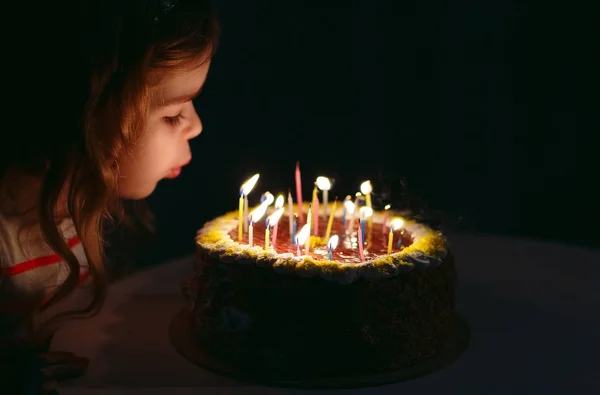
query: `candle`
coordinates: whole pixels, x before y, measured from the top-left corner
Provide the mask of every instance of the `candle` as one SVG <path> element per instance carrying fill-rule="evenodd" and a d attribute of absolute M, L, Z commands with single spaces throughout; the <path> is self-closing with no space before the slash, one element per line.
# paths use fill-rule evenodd
<path fill-rule="evenodd" d="M 297 215 L 294 215 L 293 221 L 292 232 L 291 234 L 292 238 L 292 243 L 293 245 L 296 241 L 297 220 Z"/>
<path fill-rule="evenodd" d="M 268 222 L 267 231 L 268 232 L 268 228 L 272 226 L 273 228 L 272 243 L 272 247 L 275 248 L 276 246 L 277 237 L 278 229 L 278 223 L 284 211 L 283 207 L 279 207 L 271 216 L 268 217 Z M 266 239 L 268 239 L 268 234 L 267 232 L 267 236 Z M 266 241 L 267 245 L 268 247 L 268 241 Z"/>
<path fill-rule="evenodd" d="M 269 212 L 269 206 L 273 203 L 275 199 L 273 195 L 268 191 L 266 191 L 261 197 L 260 202 L 265 204 L 266 206 L 266 213 L 268 216 Z M 267 224 L 267 217 L 265 217 L 265 227 Z"/>
<path fill-rule="evenodd" d="M 403 220 L 399 218 L 395 218 L 390 222 L 388 239 L 388 243 L 387 254 L 391 254 L 392 250 L 393 242 L 393 232 L 403 226 L 404 221 Z"/>
<path fill-rule="evenodd" d="M 268 251 L 269 247 L 270 232 L 269 230 L 270 226 L 268 223 L 268 218 L 267 221 L 267 225 L 265 228 L 265 248 L 264 246 L 265 251 Z"/>
<path fill-rule="evenodd" d="M 249 179 L 241 186 L 240 191 L 241 196 L 243 196 L 244 200 L 244 209 L 243 213 L 242 218 L 248 218 L 248 201 L 247 196 L 252 190 L 256 184 L 259 178 L 259 174 L 255 174 L 254 176 Z M 244 231 L 247 232 L 248 230 L 248 222 L 244 221 Z"/>
<path fill-rule="evenodd" d="M 372 187 L 371 183 L 368 179 L 367 181 L 363 182 L 360 187 L 361 191 L 362 194 L 365 195 L 366 202 L 366 206 L 370 208 L 372 208 L 371 195 L 372 191 Z M 368 222 L 370 228 L 372 225 L 372 219 L 373 218 L 369 217 Z"/>
<path fill-rule="evenodd" d="M 295 175 L 296 189 L 297 201 L 300 221 L 303 221 L 304 217 L 302 204 L 303 204 L 302 196 L 301 181 L 301 175 L 300 171 L 299 162 L 297 162 L 296 165 Z"/>
<path fill-rule="evenodd" d="M 241 242 L 243 237 L 243 232 L 244 212 L 244 197 L 242 193 L 240 193 L 239 204 L 238 226 L 238 242 L 242 243 Z"/>
<path fill-rule="evenodd" d="M 332 206 L 332 209 L 329 218 L 325 236 L 325 239 L 329 239 L 331 232 L 332 227 L 335 214 L 335 212 L 337 204 L 337 196 Z"/>
<path fill-rule="evenodd" d="M 263 217 L 266 211 L 267 206 L 263 203 L 249 214 L 249 232 L 248 230 L 249 237 L 249 244 L 251 248 L 253 245 L 253 224 L 255 223 Z"/>
<path fill-rule="evenodd" d="M 361 227 L 363 238 L 366 236 L 365 228 L 366 224 L 366 220 L 372 216 L 373 212 L 372 208 L 368 207 L 369 206 L 365 206 L 360 208 L 359 213 L 360 211 Z"/>
<path fill-rule="evenodd" d="M 311 215 L 312 205 L 309 205 L 309 209 L 307 215 L 307 223 L 305 224 L 305 228 L 306 226 L 308 230 L 308 235 L 305 240 L 305 254 L 308 254 L 309 249 L 310 245 L 310 239 L 311 219 Z"/>
<path fill-rule="evenodd" d="M 353 203 L 351 201 L 351 196 L 349 195 L 347 195 L 343 204 L 343 210 L 342 225 L 343 227 L 346 223 L 347 207 L 348 202 L 349 203 Z"/>
<path fill-rule="evenodd" d="M 359 220 L 358 233 L 358 238 L 359 256 L 362 262 L 363 261 L 364 261 L 363 242 L 363 237 L 361 227 L 362 227 L 360 218 Z"/>
<path fill-rule="evenodd" d="M 288 188 L 288 207 L 289 223 L 290 235 L 292 235 L 291 243 L 293 244 L 294 243 L 293 230 L 293 219 L 294 215 L 293 210 L 293 201 L 291 193 L 291 192 Z"/>
<path fill-rule="evenodd" d="M 362 195 L 361 192 L 357 192 L 355 195 L 355 199 L 354 203 L 355 207 L 359 208 L 359 200 Z"/>
<path fill-rule="evenodd" d="M 328 207 L 328 192 L 331 188 L 331 184 L 330 180 L 326 177 L 320 176 L 321 177 L 317 177 L 316 183 L 318 188 L 322 191 L 323 205 L 323 217 L 327 219 Z"/>
<path fill-rule="evenodd" d="M 351 233 L 353 226 L 355 209 L 356 207 L 354 203 L 350 200 L 347 200 L 345 203 L 346 211 L 350 218 L 347 224 L 347 228 Z"/>
<path fill-rule="evenodd" d="M 319 229 L 319 202 L 316 184 L 313 190 L 312 212 L 312 218 L 313 222 L 312 226 L 313 230 L 313 234 L 318 237 Z"/>
<path fill-rule="evenodd" d="M 388 227 L 388 217 L 389 209 L 392 207 L 389 204 L 384 207 L 384 216 L 382 224 L 382 233 L 384 233 L 386 228 Z"/>
<path fill-rule="evenodd" d="M 300 250 L 300 246 L 305 243 L 305 241 L 309 239 L 309 237 L 310 233 L 308 224 L 305 224 L 300 231 L 296 236 L 297 254 L 299 256 L 301 255 Z"/>
<path fill-rule="evenodd" d="M 332 258 L 332 254 L 338 244 L 338 239 L 339 239 L 337 235 L 335 235 L 330 238 L 329 237 L 328 246 L 328 258 L 331 262 Z"/>

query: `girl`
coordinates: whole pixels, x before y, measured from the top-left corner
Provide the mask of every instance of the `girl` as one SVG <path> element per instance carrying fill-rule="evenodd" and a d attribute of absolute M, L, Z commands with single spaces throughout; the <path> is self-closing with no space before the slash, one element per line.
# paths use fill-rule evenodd
<path fill-rule="evenodd" d="M 68 33 L 48 46 L 53 56 L 45 63 L 56 65 L 57 76 L 39 68 L 35 73 L 25 72 L 32 78 L 42 74 L 45 86 L 35 86 L 37 91 L 51 91 L 54 99 L 34 113 L 48 125 L 61 125 L 52 129 L 35 127 L 35 119 L 27 119 L 32 131 L 12 131 L 9 144 L 4 138 L 0 147 L 0 373 L 2 383 L 10 381 L 18 393 L 31 390 L 33 367 L 44 374 L 43 387 L 65 374 L 77 374 L 86 368 L 86 360 L 67 353 L 38 353 L 62 319 L 71 315 L 94 313 L 100 308 L 108 281 L 103 265 L 103 226 L 110 220 L 124 218 L 128 206 L 150 195 L 160 180 L 176 177 L 191 159 L 188 141 L 200 134 L 202 125 L 192 102 L 204 85 L 217 41 L 218 30 L 214 13 L 205 0 L 80 0 L 77 9 L 53 24 L 54 28 Z M 48 84 L 60 81 L 60 87 L 50 90 Z M 45 47 L 32 54 L 42 59 Z M 33 93 L 22 87 L 20 95 Z M 68 57 L 56 56 L 62 49 Z"/>

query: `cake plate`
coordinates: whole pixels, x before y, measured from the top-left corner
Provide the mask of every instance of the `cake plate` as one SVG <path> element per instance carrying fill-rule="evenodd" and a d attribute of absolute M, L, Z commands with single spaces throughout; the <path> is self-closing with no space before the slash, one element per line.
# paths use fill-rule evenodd
<path fill-rule="evenodd" d="M 211 372 L 240 381 L 274 387 L 313 389 L 335 389 L 369 387 L 376 386 L 409 380 L 432 373 L 449 365 L 459 357 L 469 344 L 470 338 L 470 331 L 467 323 L 463 316 L 457 313 L 454 328 L 448 337 L 441 352 L 435 356 L 411 366 L 398 370 L 345 377 L 329 377 L 298 379 L 293 380 L 275 378 L 271 375 L 263 375 L 259 372 L 244 371 L 232 365 L 209 354 L 193 340 L 192 331 L 192 318 L 189 309 L 185 308 L 172 319 L 169 329 L 169 337 L 172 345 L 179 353 L 191 362 Z"/>

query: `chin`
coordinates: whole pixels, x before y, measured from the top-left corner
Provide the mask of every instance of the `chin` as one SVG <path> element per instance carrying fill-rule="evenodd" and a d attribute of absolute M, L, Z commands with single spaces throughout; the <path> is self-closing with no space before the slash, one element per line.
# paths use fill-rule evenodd
<path fill-rule="evenodd" d="M 119 191 L 119 196 L 124 199 L 129 200 L 140 200 L 144 199 L 148 197 L 153 193 L 156 188 L 156 184 L 152 184 L 154 185 L 135 188 L 124 188 Z"/>

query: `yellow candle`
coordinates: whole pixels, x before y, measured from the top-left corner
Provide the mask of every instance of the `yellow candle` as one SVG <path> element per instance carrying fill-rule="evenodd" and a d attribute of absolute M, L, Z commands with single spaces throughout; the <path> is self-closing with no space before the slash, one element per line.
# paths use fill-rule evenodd
<path fill-rule="evenodd" d="M 392 250 L 393 240 L 393 232 L 391 226 L 390 229 L 388 239 L 388 244 L 387 253 L 388 255 L 391 254 Z"/>
<path fill-rule="evenodd" d="M 252 222 L 250 222 L 249 227 L 248 236 L 249 234 L 249 246 L 252 247 L 253 247 L 253 227 Z"/>
<path fill-rule="evenodd" d="M 372 186 L 370 181 L 366 181 L 361 184 L 360 188 L 363 195 L 365 195 L 366 205 L 367 207 L 372 208 L 371 197 L 372 190 Z M 367 220 L 367 223 L 370 228 L 372 225 L 372 219 L 370 216 Z"/>
<path fill-rule="evenodd" d="M 388 252 L 387 250 L 388 255 L 391 254 L 392 250 L 393 242 L 393 233 L 396 229 L 397 230 L 403 226 L 404 222 L 403 220 L 399 218 L 394 218 L 390 223 L 388 241 Z"/>
<path fill-rule="evenodd" d="M 243 227 L 244 201 L 244 197 L 240 195 L 239 202 L 239 208 L 238 229 L 238 242 L 242 242 L 243 232 Z"/>
<path fill-rule="evenodd" d="M 265 250 L 268 250 L 269 248 L 269 240 L 270 236 L 269 225 L 268 223 L 265 232 Z"/>
<path fill-rule="evenodd" d="M 337 204 L 337 199 L 333 202 L 332 209 L 329 217 L 328 224 L 325 237 L 326 240 L 329 240 L 333 222 L 334 218 L 334 215 Z"/>

